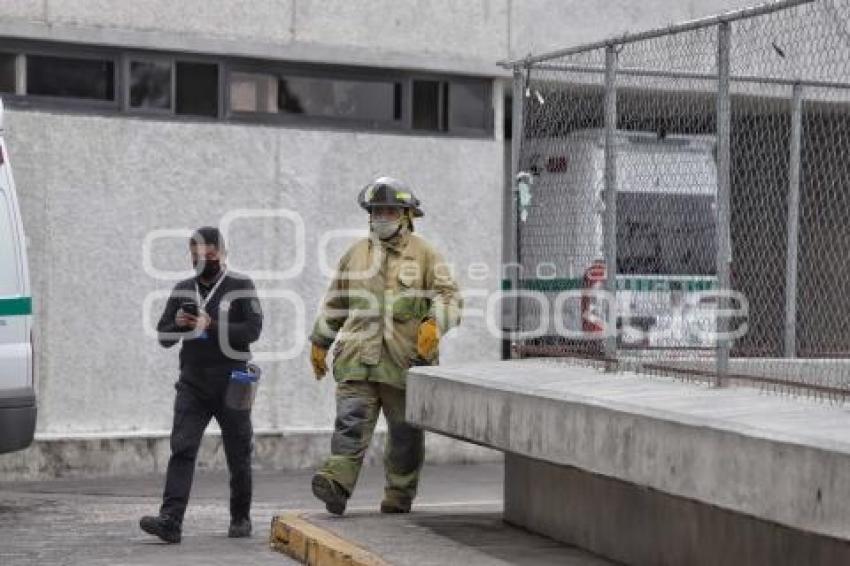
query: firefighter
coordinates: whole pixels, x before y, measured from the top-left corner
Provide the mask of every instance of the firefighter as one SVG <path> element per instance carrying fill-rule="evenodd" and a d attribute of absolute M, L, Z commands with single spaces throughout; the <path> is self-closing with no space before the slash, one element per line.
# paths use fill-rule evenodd
<path fill-rule="evenodd" d="M 419 201 L 401 181 L 382 176 L 366 186 L 359 194 L 359 205 L 369 213 L 369 236 L 353 244 L 342 257 L 311 334 L 311 362 L 316 379 L 321 379 L 327 373 L 326 356 L 333 343 L 333 374 L 336 381 L 336 417 L 330 456 L 312 479 L 312 490 L 331 513 L 342 515 L 354 488 L 381 409 L 389 425 L 384 460 L 386 475 L 385 494 L 380 508 L 382 513 L 408 513 L 415 496 L 424 456 L 424 433 L 405 421 L 405 391 L 407 371 L 412 365 L 437 365 L 439 339 L 460 322 L 461 301 L 458 288 L 440 254 L 422 238 L 414 234 L 414 219 L 423 216 Z"/>

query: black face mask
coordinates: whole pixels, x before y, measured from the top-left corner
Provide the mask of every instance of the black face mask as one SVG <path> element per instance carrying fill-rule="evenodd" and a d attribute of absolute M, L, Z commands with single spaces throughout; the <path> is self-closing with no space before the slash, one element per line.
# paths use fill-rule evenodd
<path fill-rule="evenodd" d="M 202 262 L 200 261 L 193 263 L 196 274 L 205 279 L 213 279 L 221 270 L 220 260 L 210 260 L 208 259 Z M 199 269 L 201 265 L 204 268 Z"/>

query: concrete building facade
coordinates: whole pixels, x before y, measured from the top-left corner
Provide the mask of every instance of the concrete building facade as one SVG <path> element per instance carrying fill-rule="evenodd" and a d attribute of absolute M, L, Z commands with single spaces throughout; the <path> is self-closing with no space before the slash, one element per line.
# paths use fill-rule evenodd
<path fill-rule="evenodd" d="M 151 239 L 155 231 L 187 229 L 218 222 L 239 209 L 296 211 L 303 222 L 303 266 L 290 277 L 258 279 L 268 317 L 258 352 L 292 349 L 297 355 L 263 363 L 265 375 L 254 413 L 261 462 L 280 467 L 312 466 L 326 449 L 333 418 L 333 383 L 313 380 L 302 344 L 329 277 L 319 267 L 322 256 L 332 266 L 345 244 L 345 234 L 328 241 L 328 230 L 365 229 L 366 217 L 354 202 L 358 189 L 375 176 L 386 174 L 406 179 L 423 202 L 427 215 L 416 229 L 445 253 L 468 297 L 466 323 L 444 339 L 443 363 L 499 359 L 500 342 L 475 312 L 500 285 L 506 158 L 510 153 L 503 129 L 510 76 L 496 61 L 747 6 L 744 0 L 688 1 L 467 0 L 350 2 L 342 0 L 208 0 L 123 2 L 119 0 L 11 0 L 0 5 L 0 51 L 47 49 L 113 50 L 123 73 L 127 52 L 183 58 L 216 58 L 226 67 L 236 60 L 250 60 L 253 65 L 304 64 L 313 72 L 365 73 L 486 83 L 488 127 L 476 133 L 362 127 L 318 120 L 286 124 L 265 120 L 230 120 L 226 107 L 215 119 L 128 112 L 124 102 L 111 110 L 35 100 L 20 89 L 7 99 L 6 133 L 27 232 L 36 310 L 39 420 L 36 445 L 27 451 L 0 457 L 4 477 L 35 477 L 61 474 L 145 471 L 164 468 L 176 370 L 176 352 L 163 351 L 144 328 L 145 309 L 156 318 L 158 302 L 145 303 L 151 292 L 167 292 L 175 281 L 151 276 L 144 266 L 146 257 L 161 270 L 184 270 L 189 263 L 182 235 Z M 230 255 L 237 271 L 285 270 L 299 264 L 296 223 L 285 219 L 254 218 L 233 223 Z M 440 459 L 492 457 L 489 453 L 434 439 L 431 452 Z M 211 466 L 222 463 L 214 445 L 208 452 Z M 304 310 L 286 298 L 302 297 Z"/>

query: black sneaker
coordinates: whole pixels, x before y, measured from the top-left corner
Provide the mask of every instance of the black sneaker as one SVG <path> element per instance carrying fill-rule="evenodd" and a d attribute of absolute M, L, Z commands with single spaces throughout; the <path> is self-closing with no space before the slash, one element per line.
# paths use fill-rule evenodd
<path fill-rule="evenodd" d="M 388 514 L 403 514 L 410 513 L 411 509 L 411 502 L 403 502 L 385 499 L 381 502 L 380 509 L 381 513 Z"/>
<path fill-rule="evenodd" d="M 249 518 L 241 518 L 237 519 L 232 519 L 229 527 L 228 534 L 228 538 L 243 538 L 250 537 L 252 532 L 252 525 Z"/>
<path fill-rule="evenodd" d="M 312 491 L 315 496 L 326 504 L 327 511 L 336 515 L 342 515 L 345 510 L 347 499 L 344 489 L 335 481 L 321 474 L 315 474 L 312 480 Z"/>
<path fill-rule="evenodd" d="M 156 536 L 165 542 L 173 544 L 180 543 L 182 538 L 181 525 L 169 516 L 163 515 L 157 516 L 145 516 L 140 521 L 140 528 L 147 533 Z"/>

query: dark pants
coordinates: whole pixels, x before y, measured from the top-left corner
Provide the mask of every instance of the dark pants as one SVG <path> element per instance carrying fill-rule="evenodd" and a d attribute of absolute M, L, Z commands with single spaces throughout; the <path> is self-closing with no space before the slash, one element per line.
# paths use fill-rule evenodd
<path fill-rule="evenodd" d="M 197 455 L 203 434 L 211 419 L 215 418 L 221 428 L 223 444 L 230 477 L 230 510 L 232 519 L 249 517 L 252 494 L 251 458 L 253 445 L 252 440 L 253 433 L 249 410 L 231 410 L 223 405 L 224 390 L 211 395 L 181 381 L 177 385 L 171 441 L 171 455 L 168 466 L 162 506 L 160 513 L 174 518 L 178 523 L 182 523 L 190 494 Z"/>

